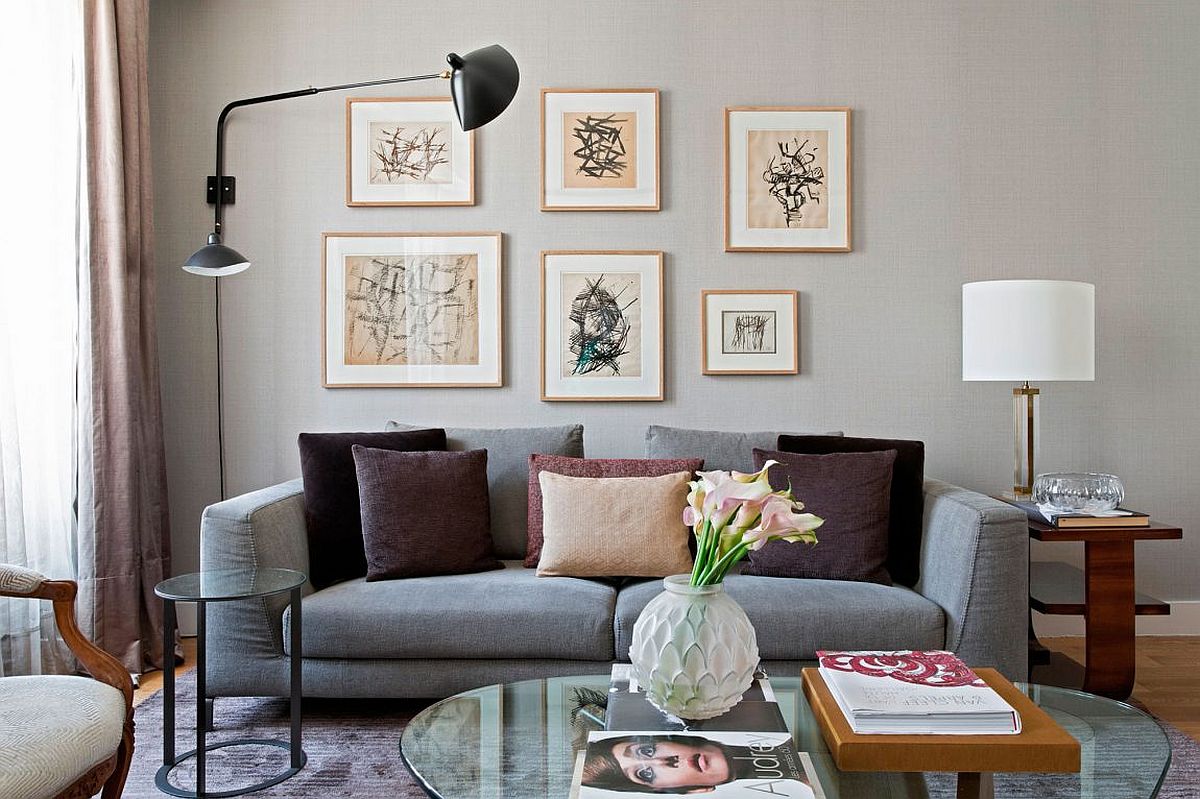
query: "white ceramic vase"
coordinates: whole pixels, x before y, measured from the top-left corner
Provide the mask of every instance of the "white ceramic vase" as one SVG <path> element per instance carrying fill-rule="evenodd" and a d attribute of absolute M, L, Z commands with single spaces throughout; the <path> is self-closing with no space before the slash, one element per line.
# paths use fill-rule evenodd
<path fill-rule="evenodd" d="M 750 685 L 760 658 L 755 632 L 744 611 L 725 591 L 723 584 L 693 587 L 689 585 L 691 575 L 681 574 L 664 578 L 664 591 L 649 602 L 634 624 L 630 656 L 635 675 L 650 701 L 661 710 L 686 720 L 704 720 L 720 715 L 736 705 Z"/>

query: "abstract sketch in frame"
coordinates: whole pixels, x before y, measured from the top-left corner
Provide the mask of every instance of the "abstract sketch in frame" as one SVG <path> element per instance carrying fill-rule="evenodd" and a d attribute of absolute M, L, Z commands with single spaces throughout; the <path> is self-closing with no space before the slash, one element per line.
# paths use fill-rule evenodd
<path fill-rule="evenodd" d="M 657 89 L 543 89 L 541 93 L 541 207 L 543 211 L 600 210 L 655 211 L 660 209 L 659 178 L 659 93 Z"/>
<path fill-rule="evenodd" d="M 348 98 L 346 104 L 346 203 L 350 206 L 438 206 L 474 204 L 474 131 L 463 131 L 457 120 L 451 98 Z"/>
<path fill-rule="evenodd" d="M 703 290 L 701 298 L 702 336 L 702 372 L 707 375 L 785 375 L 798 373 L 798 292 L 791 290 Z"/>
<path fill-rule="evenodd" d="M 542 253 L 541 278 L 541 399 L 547 401 L 661 401 L 664 395 L 663 342 L 663 253 L 659 251 L 546 251 Z"/>
<path fill-rule="evenodd" d="M 850 108 L 840 107 L 793 107 L 749 106 L 725 108 L 725 251 L 849 252 L 851 248 L 851 197 Z"/>
<path fill-rule="evenodd" d="M 496 387 L 502 385 L 501 294 L 502 238 L 500 232 L 473 233 L 323 233 L 322 342 L 324 387 Z"/>

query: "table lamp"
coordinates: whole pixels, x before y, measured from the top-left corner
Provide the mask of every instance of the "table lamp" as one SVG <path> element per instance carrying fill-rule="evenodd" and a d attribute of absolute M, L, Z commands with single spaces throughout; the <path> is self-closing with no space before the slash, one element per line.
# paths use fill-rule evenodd
<path fill-rule="evenodd" d="M 1030 381 L 1094 381 L 1095 361 L 1095 286 L 1089 283 L 1051 280 L 999 280 L 965 283 L 962 290 L 962 380 L 967 381 L 1007 381 L 1023 383 L 1013 389 L 1014 459 L 1013 495 L 1026 499 L 1032 494 L 1037 448 L 1039 389 L 1030 385 Z"/>

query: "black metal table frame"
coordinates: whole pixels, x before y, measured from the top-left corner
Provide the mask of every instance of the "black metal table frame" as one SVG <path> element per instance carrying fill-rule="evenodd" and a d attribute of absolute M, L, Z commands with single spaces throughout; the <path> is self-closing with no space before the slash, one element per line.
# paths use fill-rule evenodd
<path fill-rule="evenodd" d="M 206 711 L 206 603 L 213 601 L 240 601 L 265 598 L 279 591 L 246 597 L 186 600 L 195 602 L 197 617 L 196 681 L 196 748 L 175 756 L 175 670 L 164 663 L 163 694 L 163 765 L 156 774 L 155 782 L 160 791 L 183 799 L 221 799 L 243 795 L 275 785 L 293 776 L 303 768 L 307 758 L 301 746 L 302 648 L 301 585 L 290 589 L 291 599 L 290 712 L 290 741 L 270 739 L 239 739 L 206 745 L 206 733 L 212 716 Z M 215 792 L 206 792 L 206 753 L 217 749 L 245 745 L 272 746 L 290 750 L 290 766 L 273 777 L 244 788 Z M 168 654 L 174 651 L 177 621 L 176 602 L 181 600 L 163 598 L 164 606 L 163 637 L 163 651 Z M 171 770 L 193 756 L 196 762 L 196 790 L 181 789 L 168 781 Z"/>

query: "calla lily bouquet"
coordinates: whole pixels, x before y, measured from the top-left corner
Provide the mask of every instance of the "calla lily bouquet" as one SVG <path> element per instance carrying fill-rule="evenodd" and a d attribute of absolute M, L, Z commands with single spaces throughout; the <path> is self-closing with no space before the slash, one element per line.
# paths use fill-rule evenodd
<path fill-rule="evenodd" d="M 767 478 L 767 471 L 779 462 L 770 459 L 758 472 L 751 474 L 722 471 L 696 472 L 698 479 L 689 483 L 688 505 L 683 514 L 684 523 L 691 527 L 697 541 L 697 552 L 690 582 L 692 586 L 714 585 L 722 582 L 730 568 L 752 550 L 758 550 L 772 540 L 816 544 L 817 538 L 813 531 L 825 521 L 810 513 L 801 513 L 804 507 L 789 489 L 774 492 Z"/>

